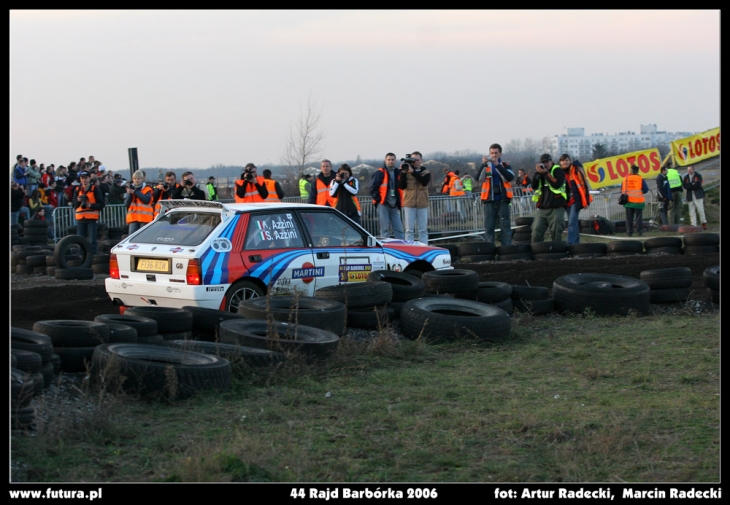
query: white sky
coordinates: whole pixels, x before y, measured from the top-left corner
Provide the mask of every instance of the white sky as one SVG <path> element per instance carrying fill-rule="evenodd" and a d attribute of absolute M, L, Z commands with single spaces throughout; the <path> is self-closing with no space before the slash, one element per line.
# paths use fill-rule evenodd
<path fill-rule="evenodd" d="M 289 130 L 309 96 L 322 106 L 325 141 L 322 155 L 335 163 L 357 157 L 380 158 L 386 153 L 486 150 L 491 143 L 566 133 L 566 127 L 585 127 L 586 134 L 639 131 L 641 124 L 656 124 L 660 131 L 703 131 L 720 125 L 720 10 L 647 11 L 439 11 L 245 11 L 62 11 L 14 10 L 10 12 L 10 162 L 19 154 L 56 166 L 93 155 L 113 171 L 128 168 L 127 147 L 138 147 L 140 167 L 207 168 L 213 165 L 279 164 Z"/>

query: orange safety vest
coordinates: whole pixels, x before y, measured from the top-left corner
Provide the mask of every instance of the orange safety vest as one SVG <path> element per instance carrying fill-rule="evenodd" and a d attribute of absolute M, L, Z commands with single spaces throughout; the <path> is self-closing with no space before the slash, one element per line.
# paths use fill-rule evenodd
<path fill-rule="evenodd" d="M 159 198 L 157 202 L 155 203 L 153 215 L 153 219 L 157 217 L 161 211 L 161 203 L 160 203 L 163 199 L 164 198 Z M 173 193 L 180 185 L 181 184 L 175 183 L 174 187 L 171 187 L 169 191 L 167 192 L 169 196 L 169 197 L 165 199 L 172 199 L 171 197 Z"/>
<path fill-rule="evenodd" d="M 622 193 L 628 194 L 628 203 L 638 203 L 640 204 L 646 202 L 642 190 L 642 183 L 643 179 L 638 175 L 630 174 L 624 180 L 622 184 Z"/>
<path fill-rule="evenodd" d="M 235 203 L 240 203 L 263 202 L 265 201 L 260 195 L 258 191 L 254 186 L 253 190 L 250 190 L 246 192 L 244 197 L 239 197 L 236 190 L 234 193 Z M 249 181 L 238 180 L 234 182 L 236 188 L 245 185 L 243 184 Z M 265 184 L 265 179 L 261 176 L 256 176 L 256 182 L 261 185 L 261 184 Z"/>
<path fill-rule="evenodd" d="M 480 199 L 484 201 L 488 200 L 491 194 L 491 182 L 493 177 L 486 177 L 483 183 L 482 183 Z M 505 190 L 505 194 L 508 199 L 513 199 L 513 193 L 511 185 L 508 181 L 502 179 L 500 175 L 497 175 L 502 181 Z M 484 169 L 487 170 L 488 167 Z"/>
<path fill-rule="evenodd" d="M 586 188 L 586 184 L 582 174 L 575 166 L 571 166 L 566 178 L 568 183 L 568 185 L 571 180 L 575 181 L 581 199 L 581 203 L 583 208 L 587 207 L 594 200 L 591 194 L 587 192 Z"/>
<path fill-rule="evenodd" d="M 83 208 L 79 205 L 75 211 L 75 218 L 78 220 L 82 219 L 99 221 L 100 216 L 100 210 L 89 208 Z M 96 201 L 95 195 L 94 186 L 90 184 L 90 192 L 85 190 L 83 185 L 80 186 L 78 186 L 78 195 L 86 195 L 88 204 L 100 203 Z"/>
<path fill-rule="evenodd" d="M 268 202 L 279 202 L 281 201 L 278 196 L 276 192 L 276 181 L 269 179 L 264 179 L 264 182 L 268 191 L 268 195 L 265 201 Z"/>
<path fill-rule="evenodd" d="M 359 200 L 356 196 L 351 194 L 348 191 L 346 194 L 351 197 L 359 213 L 361 213 L 361 207 L 359 201 Z M 331 207 L 336 208 L 339 198 L 337 197 L 332 197 L 330 198 L 331 202 Z M 346 181 L 345 184 L 349 184 L 352 188 L 355 185 L 349 181 Z"/>
<path fill-rule="evenodd" d="M 316 189 L 316 199 L 315 203 L 318 205 L 329 206 L 334 208 L 336 204 L 336 200 L 330 196 L 329 191 L 329 186 L 324 183 L 318 176 L 316 179 L 315 191 Z"/>
<path fill-rule="evenodd" d="M 379 199 L 377 200 L 373 199 L 373 204 L 385 204 L 387 197 L 389 178 L 390 174 L 388 170 L 384 169 L 384 167 L 381 167 L 377 170 L 384 173 L 383 180 L 379 188 Z M 398 197 L 399 203 L 402 203 L 403 199 L 403 190 L 397 187 Z"/>
<path fill-rule="evenodd" d="M 452 176 L 449 182 L 448 187 L 448 191 L 450 196 L 462 196 L 466 194 L 463 190 L 457 190 L 455 186 L 460 179 L 456 174 L 450 173 L 447 175 Z"/>
<path fill-rule="evenodd" d="M 127 212 L 126 219 L 126 223 L 138 222 L 141 223 L 148 223 L 152 221 L 154 217 L 154 206 L 152 202 L 145 204 L 139 201 L 137 197 L 133 195 L 132 200 Z M 152 194 L 153 190 L 150 186 L 146 185 L 141 190 L 143 194 Z"/>

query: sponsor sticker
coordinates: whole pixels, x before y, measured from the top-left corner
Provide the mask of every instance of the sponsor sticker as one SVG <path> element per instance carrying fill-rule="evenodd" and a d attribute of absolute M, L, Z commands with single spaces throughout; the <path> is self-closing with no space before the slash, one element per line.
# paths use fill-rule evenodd
<path fill-rule="evenodd" d="M 365 282 L 372 269 L 372 264 L 357 264 L 353 265 L 339 265 L 339 282 Z"/>

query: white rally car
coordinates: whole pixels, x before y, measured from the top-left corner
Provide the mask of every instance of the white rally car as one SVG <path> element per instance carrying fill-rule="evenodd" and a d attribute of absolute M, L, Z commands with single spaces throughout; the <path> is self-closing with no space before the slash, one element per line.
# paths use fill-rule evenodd
<path fill-rule="evenodd" d="M 162 201 L 162 211 L 157 219 L 122 241 L 111 250 L 110 277 L 104 282 L 108 296 L 119 306 L 156 306 L 173 307 L 196 306 L 236 312 L 240 301 L 270 292 L 274 295 L 299 293 L 313 297 L 315 289 L 336 284 L 366 281 L 368 274 L 376 270 L 410 271 L 417 270 L 422 272 L 452 268 L 449 250 L 419 243 L 392 239 L 378 240 L 335 209 L 316 205 L 276 203 L 223 204 L 219 202 L 183 200 Z"/>

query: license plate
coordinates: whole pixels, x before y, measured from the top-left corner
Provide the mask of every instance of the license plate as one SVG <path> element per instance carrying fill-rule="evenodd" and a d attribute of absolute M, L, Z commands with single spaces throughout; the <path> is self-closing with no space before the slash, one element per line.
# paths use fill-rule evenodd
<path fill-rule="evenodd" d="M 169 272 L 169 260 L 165 259 L 151 259 L 139 258 L 137 261 L 137 271 L 155 272 L 164 273 Z"/>

